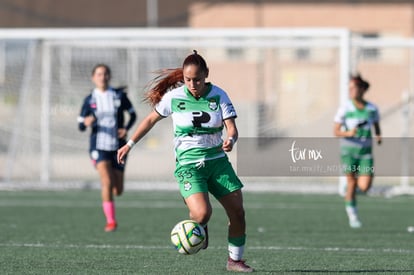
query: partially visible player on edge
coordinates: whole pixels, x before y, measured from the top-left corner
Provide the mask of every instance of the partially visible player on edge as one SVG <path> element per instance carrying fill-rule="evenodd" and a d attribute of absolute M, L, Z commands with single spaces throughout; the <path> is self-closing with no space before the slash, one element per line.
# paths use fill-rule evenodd
<path fill-rule="evenodd" d="M 357 209 L 356 192 L 357 187 L 361 192 L 366 192 L 370 189 L 373 180 L 374 172 L 372 149 L 373 143 L 371 129 L 374 127 L 376 143 L 381 144 L 381 133 L 379 121 L 380 121 L 378 108 L 373 104 L 365 100 L 364 96 L 370 85 L 359 75 L 351 77 L 349 84 L 349 100 L 342 106 L 337 111 L 334 121 L 334 135 L 341 138 L 341 160 L 347 181 L 345 197 L 345 205 L 350 227 L 354 228 L 358 228 L 363 225 L 358 217 Z"/>
<path fill-rule="evenodd" d="M 124 91 L 125 87 L 118 88 L 114 88 L 109 85 L 111 74 L 110 68 L 104 64 L 97 64 L 92 71 L 92 82 L 96 85 L 92 91 L 84 100 L 78 121 L 78 126 L 81 131 L 85 131 L 87 127 L 91 127 L 90 143 L 90 147 L 89 151 L 91 159 L 100 176 L 101 186 L 102 205 L 104 214 L 106 218 L 106 225 L 104 230 L 107 232 L 115 231 L 117 227 L 117 223 L 115 213 L 114 195 L 121 195 L 124 188 L 124 172 L 125 164 L 121 164 L 117 162 L 117 150 L 126 143 L 127 132 L 133 125 L 136 119 L 136 114 L 134 108 Z M 129 112 L 129 121 L 125 126 L 124 112 Z"/>
<path fill-rule="evenodd" d="M 208 191 L 221 203 L 225 210 L 229 219 L 228 238 L 228 246 L 229 254 L 226 267 L 229 271 L 250 272 L 254 270 L 242 260 L 246 239 L 246 233 L 245 214 L 241 189 L 243 186 L 231 165 L 225 152 L 230 152 L 238 138 L 238 131 L 235 123 L 236 113 L 228 96 L 221 88 L 205 81 L 209 74 L 209 70 L 203 57 L 194 50 L 194 53 L 186 57 L 181 68 L 165 70 L 155 79 L 147 95 L 147 99 L 155 109 L 142 121 L 126 145 L 118 150 L 118 161 L 122 163 L 130 150 L 160 120 L 171 115 L 173 122 L 175 138 L 174 138 L 176 161 L 175 177 L 178 182 L 181 194 L 189 210 L 189 217 L 203 226 L 207 230 L 207 225 L 212 213 L 212 208 L 209 197 Z M 222 140 L 222 127 L 226 127 L 227 136 Z M 204 248 L 208 246 L 207 241 Z"/>

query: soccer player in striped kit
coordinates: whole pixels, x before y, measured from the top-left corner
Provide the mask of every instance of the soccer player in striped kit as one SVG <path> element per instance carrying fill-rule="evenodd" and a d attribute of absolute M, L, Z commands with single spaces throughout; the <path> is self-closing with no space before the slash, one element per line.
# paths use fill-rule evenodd
<path fill-rule="evenodd" d="M 124 172 L 125 164 L 121 164 L 117 162 L 117 150 L 126 143 L 127 132 L 133 125 L 136 119 L 136 114 L 134 109 L 123 88 L 114 88 L 109 85 L 111 74 L 110 68 L 104 64 L 97 64 L 92 71 L 92 81 L 96 86 L 89 95 L 84 99 L 80 114 L 78 118 L 78 126 L 81 131 L 85 131 L 87 127 L 91 127 L 90 144 L 90 157 L 99 174 L 102 188 L 101 191 L 103 212 L 106 218 L 106 225 L 104 229 L 107 232 L 115 231 L 117 227 L 117 222 L 115 214 L 115 210 L 114 195 L 121 195 L 124 187 Z M 129 122 L 125 123 L 124 112 L 129 113 Z"/>
<path fill-rule="evenodd" d="M 229 255 L 226 268 L 231 271 L 244 272 L 250 272 L 254 270 L 242 260 L 246 239 L 245 228 L 246 230 L 245 215 L 241 190 L 243 186 L 227 158 L 226 152 L 231 151 L 238 137 L 238 132 L 235 122 L 236 112 L 227 94 L 220 88 L 205 81 L 209 74 L 209 70 L 203 56 L 202 58 L 195 50 L 194 53 L 186 57 L 181 68 L 163 71 L 159 77 L 155 79 L 147 98 L 154 107 L 153 111 L 142 121 L 126 145 L 118 150 L 118 161 L 122 163 L 130 150 L 155 124 L 163 118 L 171 115 L 173 123 L 175 136 L 174 140 L 176 159 L 175 177 L 178 182 L 181 194 L 189 210 L 189 217 L 206 228 L 212 213 L 212 208 L 209 197 L 209 192 L 221 203 L 225 210 L 229 219 L 228 238 L 228 245 Z M 226 137 L 222 140 L 222 130 L 226 126 Z"/>
<path fill-rule="evenodd" d="M 343 170 L 346 174 L 347 184 L 345 196 L 345 206 L 351 228 L 360 228 L 362 224 L 358 216 L 357 210 L 356 191 L 357 188 L 363 192 L 367 192 L 370 188 L 372 184 L 374 173 L 374 162 L 372 152 L 373 141 L 371 129 L 374 128 L 376 142 L 380 145 L 381 141 L 380 119 L 378 108 L 373 104 L 365 100 L 364 96 L 369 87 L 369 83 L 363 79 L 359 74 L 351 77 L 349 84 L 349 100 L 342 106 L 338 110 L 334 120 L 334 135 L 341 138 L 341 161 L 343 166 Z"/>

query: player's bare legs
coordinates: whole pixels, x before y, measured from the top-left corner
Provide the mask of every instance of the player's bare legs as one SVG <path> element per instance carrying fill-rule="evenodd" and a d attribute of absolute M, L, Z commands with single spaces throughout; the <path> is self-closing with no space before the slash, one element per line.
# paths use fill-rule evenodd
<path fill-rule="evenodd" d="M 245 216 L 245 212 L 243 206 L 243 198 L 241 190 L 238 190 L 231 193 L 220 198 L 219 201 L 223 206 L 226 212 L 229 219 L 229 223 L 228 236 L 229 244 L 228 248 L 229 252 L 229 256 L 226 267 L 228 271 L 245 272 L 253 272 L 253 270 L 250 266 L 246 265 L 244 260 L 242 258 L 244 251 L 246 235 L 245 233 L 246 229 Z"/>
<path fill-rule="evenodd" d="M 357 211 L 356 200 L 356 191 L 358 180 L 355 174 L 347 174 L 347 188 L 345 196 L 345 206 L 346 212 L 348 216 L 349 222 L 350 227 L 354 228 L 358 228 L 361 227 L 361 223 L 359 220 Z"/>
<path fill-rule="evenodd" d="M 347 187 L 345 197 L 345 201 L 350 201 L 355 200 L 356 189 L 357 185 L 357 180 L 356 175 L 352 174 L 347 174 L 346 179 L 347 177 Z"/>
<path fill-rule="evenodd" d="M 103 211 L 105 215 L 107 224 L 106 223 L 105 231 L 109 232 L 115 230 L 117 225 L 116 226 L 115 211 L 115 207 L 113 199 L 112 188 L 113 170 L 112 165 L 110 161 L 101 161 L 96 164 L 96 168 L 100 176 L 101 184 L 101 191 L 102 203 Z"/>
<path fill-rule="evenodd" d="M 122 195 L 124 188 L 124 172 L 120 170 L 116 169 L 113 169 L 113 174 L 112 172 L 113 177 L 113 181 L 112 190 L 113 195 L 118 196 Z"/>
<path fill-rule="evenodd" d="M 184 200 L 190 212 L 189 214 L 189 218 L 199 223 L 204 228 L 206 235 L 205 243 L 204 244 L 203 249 L 207 249 L 209 240 L 208 235 L 208 229 L 207 224 L 212 214 L 212 209 L 208 194 L 209 193 L 195 193 Z"/>
<path fill-rule="evenodd" d="M 185 199 L 185 202 L 189 210 L 189 215 L 190 219 L 191 219 L 202 225 L 203 225 L 207 224 L 212 214 L 212 209 L 209 198 L 208 193 L 196 193 L 189 196 L 189 197 Z"/>
<path fill-rule="evenodd" d="M 226 212 L 229 219 L 229 237 L 237 237 L 244 236 L 246 227 L 245 220 L 245 214 L 243 206 L 243 199 L 241 189 L 231 193 L 221 198 L 219 201 L 223 206 Z"/>
<path fill-rule="evenodd" d="M 357 184 L 359 189 L 363 192 L 367 192 L 370 188 L 372 184 L 373 178 L 371 175 L 360 175 L 358 178 Z"/>
<path fill-rule="evenodd" d="M 96 164 L 96 168 L 98 172 L 100 177 L 101 187 L 101 194 L 102 200 L 103 202 L 107 201 L 111 201 L 113 200 L 112 191 L 111 193 L 112 172 L 111 162 L 109 161 L 100 161 Z"/>

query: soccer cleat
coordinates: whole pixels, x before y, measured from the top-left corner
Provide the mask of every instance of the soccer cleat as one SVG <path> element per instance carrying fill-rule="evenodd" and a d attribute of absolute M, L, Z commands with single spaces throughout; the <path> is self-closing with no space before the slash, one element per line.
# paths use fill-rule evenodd
<path fill-rule="evenodd" d="M 105 229 L 105 232 L 112 232 L 116 231 L 117 227 L 117 223 L 115 221 L 114 223 L 110 223 L 106 224 L 104 231 Z"/>
<path fill-rule="evenodd" d="M 350 219 L 349 222 L 350 227 L 353 228 L 360 228 L 362 227 L 362 223 L 358 220 L 360 219 Z"/>
<path fill-rule="evenodd" d="M 251 267 L 245 264 L 245 260 L 241 260 L 237 261 L 234 260 L 229 257 L 227 263 L 226 267 L 227 271 L 242 272 L 249 273 L 255 271 Z"/>
<path fill-rule="evenodd" d="M 207 242 L 209 242 L 208 231 L 208 226 L 206 225 L 204 226 L 203 226 L 205 233 L 205 237 L 204 244 L 202 248 L 203 249 L 207 249 L 209 243 Z"/>

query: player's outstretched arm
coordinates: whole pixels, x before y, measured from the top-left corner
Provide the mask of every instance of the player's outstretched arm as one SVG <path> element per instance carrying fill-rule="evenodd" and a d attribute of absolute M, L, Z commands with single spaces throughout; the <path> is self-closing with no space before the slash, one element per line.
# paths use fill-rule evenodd
<path fill-rule="evenodd" d="M 226 126 L 227 137 L 223 142 L 223 149 L 225 152 L 229 152 L 232 151 L 234 145 L 238 138 L 238 130 L 236 126 L 235 120 L 234 118 L 231 118 L 224 120 L 225 128 Z"/>
<path fill-rule="evenodd" d="M 124 163 L 124 160 L 126 156 L 134 145 L 142 139 L 151 129 L 157 122 L 163 118 L 163 117 L 159 115 L 156 111 L 152 111 L 138 126 L 137 128 L 129 140 L 127 144 L 120 148 L 117 153 L 117 161 L 120 163 Z"/>

